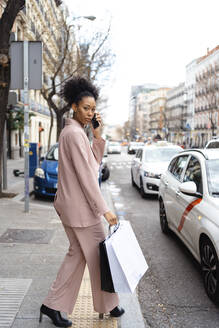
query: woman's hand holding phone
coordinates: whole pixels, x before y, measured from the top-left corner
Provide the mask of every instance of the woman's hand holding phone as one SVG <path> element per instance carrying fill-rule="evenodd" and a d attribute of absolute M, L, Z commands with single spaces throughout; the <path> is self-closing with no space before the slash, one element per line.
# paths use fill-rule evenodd
<path fill-rule="evenodd" d="M 92 130 L 95 138 L 99 138 L 101 137 L 100 132 L 101 121 L 101 117 L 99 113 L 97 111 L 94 115 L 94 116 L 91 122 L 92 124 Z"/>

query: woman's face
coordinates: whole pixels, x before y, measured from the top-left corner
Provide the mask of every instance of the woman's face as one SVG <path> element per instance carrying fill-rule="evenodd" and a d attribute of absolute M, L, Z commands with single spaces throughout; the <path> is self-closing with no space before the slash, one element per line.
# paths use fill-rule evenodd
<path fill-rule="evenodd" d="M 78 121 L 82 126 L 86 125 L 90 123 L 94 115 L 96 108 L 96 102 L 94 98 L 92 97 L 87 96 L 82 98 L 78 105 L 74 104 L 73 103 L 72 107 L 74 111 L 74 119 Z"/>

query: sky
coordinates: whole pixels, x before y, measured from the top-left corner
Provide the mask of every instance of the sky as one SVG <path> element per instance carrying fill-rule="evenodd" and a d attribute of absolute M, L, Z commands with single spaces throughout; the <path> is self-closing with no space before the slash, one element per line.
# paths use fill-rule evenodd
<path fill-rule="evenodd" d="M 215 47 L 219 44 L 219 21 L 218 17 L 219 7 L 219 0 L 213 0 L 137 0 L 133 1 L 123 0 L 65 0 L 65 2 L 74 16 L 80 16 L 91 15 L 96 16 L 96 20 L 92 22 L 83 19 L 83 24 L 87 24 L 88 29 L 91 23 L 102 29 L 107 27 L 111 16 L 111 43 L 112 49 L 116 56 L 115 63 L 110 73 L 109 71 L 110 81 L 101 91 L 107 95 L 109 99 L 107 109 L 106 107 L 107 115 L 106 120 L 108 124 L 123 124 L 128 118 L 131 85 L 137 85 L 149 83 L 157 84 L 163 86 L 174 87 L 185 80 L 185 66 L 194 59 L 206 54 L 207 48 L 211 49 Z"/>

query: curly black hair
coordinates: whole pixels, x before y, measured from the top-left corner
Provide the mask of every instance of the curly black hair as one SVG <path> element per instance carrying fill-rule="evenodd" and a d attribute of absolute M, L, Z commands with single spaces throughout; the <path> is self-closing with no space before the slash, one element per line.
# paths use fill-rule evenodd
<path fill-rule="evenodd" d="M 92 82 L 82 77 L 77 76 L 68 80 L 64 85 L 60 93 L 60 95 L 69 105 L 70 106 L 73 104 L 79 105 L 78 104 L 81 100 L 84 97 L 92 97 L 96 100 L 97 100 L 99 95 L 99 91 L 96 86 L 91 83 Z"/>

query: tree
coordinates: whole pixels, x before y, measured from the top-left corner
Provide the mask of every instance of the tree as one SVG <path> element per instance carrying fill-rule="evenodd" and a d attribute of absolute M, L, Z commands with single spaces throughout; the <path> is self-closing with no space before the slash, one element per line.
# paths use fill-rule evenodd
<path fill-rule="evenodd" d="M 47 102 L 50 109 L 51 115 L 53 110 L 56 116 L 57 122 L 57 141 L 63 126 L 63 115 L 69 110 L 69 106 L 61 101 L 59 98 L 59 92 L 64 82 L 76 74 L 87 78 L 93 81 L 97 80 L 100 74 L 105 73 L 111 66 L 114 58 L 108 45 L 107 42 L 110 32 L 110 26 L 105 33 L 100 31 L 96 32 L 92 38 L 88 40 L 83 39 L 76 47 L 75 38 L 72 29 L 75 25 L 68 24 L 66 18 L 63 16 L 59 25 L 62 26 L 62 36 L 57 44 L 59 51 L 59 58 L 54 63 L 54 68 L 51 73 L 50 79 L 51 85 L 50 87 L 43 87 L 41 92 L 44 98 Z M 53 114 L 51 117 L 51 122 L 53 122 Z M 52 124 L 51 124 L 50 135 L 51 135 Z"/>
<path fill-rule="evenodd" d="M 19 140 L 20 152 L 21 152 L 22 144 L 22 133 L 24 130 L 24 108 L 16 109 L 18 108 L 13 108 L 13 106 L 10 106 L 7 112 L 7 128 L 9 132 L 9 142 L 8 149 L 11 156 L 11 139 L 10 135 L 12 130 L 18 130 L 19 136 Z M 36 116 L 35 113 L 29 113 L 29 124 L 31 119 L 32 116 Z M 21 153 L 20 154 L 21 157 Z"/>
<path fill-rule="evenodd" d="M 9 90 L 10 84 L 10 66 L 9 49 L 9 45 L 10 33 L 12 29 L 14 23 L 19 11 L 23 9 L 25 5 L 25 0 L 8 0 L 5 8 L 1 18 L 0 19 L 0 32 L 1 30 L 0 37 L 0 195 L 2 192 L 2 165 L 3 143 L 3 139 L 4 129 L 6 118 L 7 107 Z"/>
<path fill-rule="evenodd" d="M 164 139 L 167 140 L 169 139 L 169 122 L 170 124 L 169 118 L 167 114 L 167 108 L 165 107 L 162 111 L 162 119 L 163 123 L 164 135 Z"/>
<path fill-rule="evenodd" d="M 78 70 L 79 74 L 81 74 L 85 76 L 89 79 L 94 81 L 98 79 L 98 76 L 108 71 L 112 67 L 114 60 L 114 55 L 111 50 L 109 43 L 108 44 L 110 33 L 111 26 L 109 22 L 109 25 L 106 31 L 98 31 L 94 32 L 92 36 L 88 38 L 82 38 L 79 44 L 79 55 Z"/>

